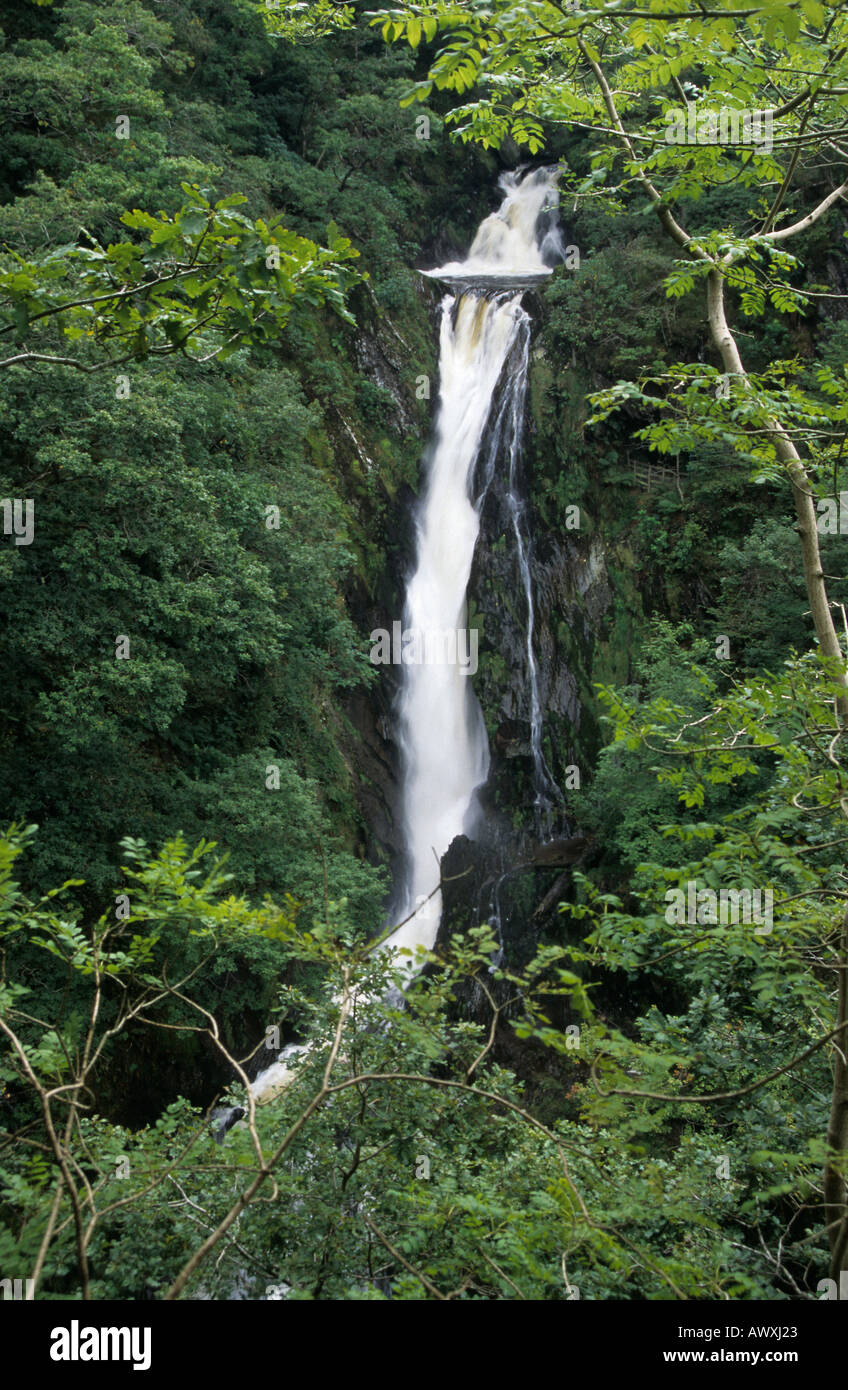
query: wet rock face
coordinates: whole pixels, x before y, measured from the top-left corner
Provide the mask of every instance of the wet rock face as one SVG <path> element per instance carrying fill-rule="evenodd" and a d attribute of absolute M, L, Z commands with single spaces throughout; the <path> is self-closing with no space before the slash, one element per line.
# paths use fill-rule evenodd
<path fill-rule="evenodd" d="M 392 404 L 385 422 L 402 435 L 412 434 L 419 427 L 402 382 L 401 375 L 409 351 L 398 331 L 386 317 L 379 336 L 372 334 L 360 334 L 355 341 L 355 355 L 358 368 L 362 376 L 382 390 L 391 400 Z"/>
<path fill-rule="evenodd" d="M 557 839 L 544 844 L 528 842 L 523 836 L 510 839 L 501 826 L 501 835 L 474 841 L 464 835 L 456 837 L 442 859 L 442 886 L 443 912 L 436 945 L 444 946 L 454 931 L 465 931 L 482 921 L 491 921 L 497 930 L 503 928 L 503 918 L 515 904 L 533 901 L 540 905 L 545 901 L 544 886 L 552 887 L 562 880 L 561 870 L 582 864 L 595 847 L 593 837 L 581 835 Z"/>
<path fill-rule="evenodd" d="M 391 695 L 387 680 L 376 694 L 357 692 L 348 699 L 346 713 L 357 732 L 358 737 L 350 752 L 350 761 L 357 790 L 357 803 L 373 845 L 378 848 L 378 858 L 394 858 L 402 853 L 401 830 L 399 820 L 399 748 L 395 737 Z"/>
<path fill-rule="evenodd" d="M 527 520 L 531 544 L 529 561 L 534 609 L 534 650 L 543 720 L 543 751 L 554 778 L 563 786 L 563 769 L 579 766 L 584 743 L 584 710 L 590 690 L 584 673 L 590 671 L 593 642 L 613 599 L 601 542 L 578 532 L 557 536 L 539 527 L 531 512 Z M 529 682 L 526 638 L 528 617 L 527 602 L 516 559 L 515 546 L 502 480 L 495 478 L 486 500 L 469 593 L 471 611 L 480 624 L 480 668 L 474 684 L 489 726 L 492 761 L 490 780 L 498 789 L 497 800 L 507 811 L 521 815 L 532 801 Z M 570 799 L 566 787 L 562 830 L 579 822 L 579 797 Z M 515 783 L 511 796 L 505 789 L 505 781 Z M 513 765 L 505 779 L 503 763 Z"/>
<path fill-rule="evenodd" d="M 350 773 L 360 819 L 364 832 L 361 850 L 371 863 L 394 865 L 400 858 L 403 848 L 400 818 L 400 762 L 395 709 L 399 686 L 400 670 L 390 664 L 375 667 L 375 679 L 366 687 L 361 686 L 347 693 L 341 704 L 347 728 L 341 730 L 340 749 Z M 402 611 L 403 573 L 402 551 L 386 551 L 386 565 L 377 593 L 366 594 L 364 586 L 359 586 L 348 597 L 350 615 L 366 651 L 371 649 L 371 633 L 379 629 L 391 629 L 391 620 Z M 404 524 L 404 508 L 408 511 L 412 495 L 410 488 L 401 488 L 393 510 L 398 512 L 398 533 Z"/>
<path fill-rule="evenodd" d="M 459 1016 L 482 1022 L 490 1017 L 491 1007 L 487 993 L 503 1006 L 511 988 L 494 980 L 492 971 L 504 961 L 507 951 L 503 939 L 503 908 L 500 889 L 503 877 L 504 847 L 489 836 L 485 842 L 459 835 L 452 843 L 442 860 L 442 916 L 434 948 L 437 953 L 447 947 L 453 935 L 463 933 L 482 922 L 490 922 L 499 944 L 492 956 L 489 967 L 481 969 L 482 984 L 476 980 L 463 980 L 456 986 L 454 1008 Z M 517 943 L 513 940 L 508 948 L 510 965 L 514 965 Z M 507 924 L 512 919 L 509 909 L 506 914 Z"/>
<path fill-rule="evenodd" d="M 569 651 L 562 648 L 560 628 L 568 627 L 572 642 L 592 642 L 590 605 L 579 602 L 586 592 L 580 588 L 588 570 L 584 544 L 538 534 L 533 536 L 530 563 L 534 608 L 534 645 L 541 701 L 546 723 L 553 717 L 562 721 L 559 737 L 567 728 L 577 735 L 580 728 L 581 704 L 578 683 L 569 663 Z M 483 637 L 500 658 L 506 670 L 494 690 L 481 681 L 483 703 L 499 709 L 505 725 L 529 726 L 526 635 L 528 606 L 518 579 L 514 551 L 502 505 L 494 497 L 486 508 L 488 525 L 479 548 L 475 573 L 472 577 L 472 593 L 483 616 Z M 603 611 L 604 597 L 591 593 L 592 607 Z M 564 760 L 570 748 L 564 742 L 558 751 Z"/>
<path fill-rule="evenodd" d="M 452 931 L 466 931 L 480 920 L 486 886 L 498 871 L 496 854 L 491 846 L 486 846 L 463 835 L 455 838 L 441 861 L 443 914 L 436 940 L 436 949 L 446 946 Z"/>
<path fill-rule="evenodd" d="M 560 839 L 543 845 L 510 834 L 502 821 L 481 841 L 462 836 L 455 838 L 442 860 L 442 916 L 434 950 L 446 950 L 453 935 L 465 932 L 482 922 L 490 922 L 497 944 L 488 967 L 481 969 L 480 980 L 463 981 L 455 989 L 457 1013 L 481 1023 L 491 1015 L 490 994 L 502 1007 L 515 993 L 509 984 L 496 981 L 492 972 L 505 962 L 511 969 L 520 969 L 533 954 L 541 932 L 556 923 L 558 904 L 569 896 L 572 868 L 585 862 L 595 849 L 591 837 L 577 836 Z"/>

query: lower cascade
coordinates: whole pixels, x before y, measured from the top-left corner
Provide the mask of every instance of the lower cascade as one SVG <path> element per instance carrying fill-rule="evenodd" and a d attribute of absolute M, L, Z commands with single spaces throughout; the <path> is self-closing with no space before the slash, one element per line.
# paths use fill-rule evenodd
<path fill-rule="evenodd" d="M 407 862 L 400 926 L 383 945 L 394 948 L 433 948 L 441 915 L 440 860 L 456 835 L 474 831 L 476 789 L 487 779 L 490 758 L 484 719 L 472 686 L 476 633 L 467 632 L 467 591 L 486 491 L 497 469 L 504 470 L 527 613 L 527 663 L 537 825 L 543 831 L 550 808 L 559 794 L 541 751 L 542 720 L 533 643 L 533 609 L 526 530 L 515 478 L 523 427 L 531 321 L 522 306 L 523 289 L 547 276 L 563 254 L 556 224 L 556 168 L 502 176 L 503 202 L 481 225 L 466 259 L 426 273 L 458 287 L 442 301 L 439 402 L 428 476 L 417 514 L 416 562 L 406 593 L 405 627 L 413 636 L 412 658 L 406 666 L 398 711 L 403 773 L 402 803 Z"/>

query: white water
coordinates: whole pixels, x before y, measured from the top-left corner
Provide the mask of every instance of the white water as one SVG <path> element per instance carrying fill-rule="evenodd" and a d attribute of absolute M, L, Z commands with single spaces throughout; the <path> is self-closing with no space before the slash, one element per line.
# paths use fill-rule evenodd
<path fill-rule="evenodd" d="M 539 276 L 547 276 L 562 257 L 562 246 L 554 218 L 550 217 L 548 227 L 540 227 L 541 214 L 554 211 L 559 202 L 555 183 L 556 169 L 542 168 L 523 175 L 513 172 L 504 173 L 498 182 L 505 195 L 499 208 L 482 222 L 475 236 L 467 258 L 424 273 L 434 278 L 445 280 L 456 279 L 476 283 L 502 279 L 511 283 Z"/>
<path fill-rule="evenodd" d="M 518 286 L 548 275 L 562 251 L 550 212 L 556 207 L 555 170 L 541 169 L 524 176 L 505 174 L 500 181 L 505 194 L 501 207 L 482 222 L 467 258 L 427 273 L 436 278 L 498 288 L 494 294 L 470 288 L 443 301 L 438 416 L 429 476 L 418 512 L 416 566 L 407 591 L 405 626 L 427 633 L 462 629 L 466 622 L 466 594 L 478 533 L 483 494 L 471 500 L 474 472 L 499 382 L 520 338 L 513 382 L 493 432 L 487 475 L 498 466 L 497 452 L 508 439 L 510 493 L 523 416 L 529 325 Z M 489 773 L 489 748 L 483 718 L 468 677 L 457 665 L 420 663 L 406 666 L 400 706 L 400 734 L 404 767 L 403 808 L 409 871 L 403 923 L 383 945 L 394 948 L 433 947 L 441 914 L 440 860 L 454 838 L 468 828 L 474 793 Z M 529 639 L 533 735 L 542 730 L 531 629 Z M 530 615 L 529 572 L 516 511 L 514 521 Z"/>

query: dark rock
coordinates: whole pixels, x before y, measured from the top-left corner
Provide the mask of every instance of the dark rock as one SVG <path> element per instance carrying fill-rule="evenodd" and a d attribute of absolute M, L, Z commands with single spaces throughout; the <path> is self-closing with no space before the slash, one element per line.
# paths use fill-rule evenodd
<path fill-rule="evenodd" d="M 219 1145 L 223 1145 L 225 1135 L 246 1113 L 245 1108 L 238 1106 L 231 1107 L 216 1107 L 211 1113 L 209 1121 L 213 1137 Z"/>

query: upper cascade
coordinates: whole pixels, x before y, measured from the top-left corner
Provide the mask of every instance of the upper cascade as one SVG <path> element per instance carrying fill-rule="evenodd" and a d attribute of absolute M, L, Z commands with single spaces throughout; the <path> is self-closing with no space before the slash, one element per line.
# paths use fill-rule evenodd
<path fill-rule="evenodd" d="M 559 171 L 555 165 L 527 171 L 510 171 L 500 175 L 499 186 L 505 194 L 501 206 L 481 223 L 467 257 L 421 273 L 435 279 L 485 285 L 492 283 L 505 285 L 529 283 L 548 276 L 565 255 L 556 221 L 559 199 L 557 180 Z"/>

